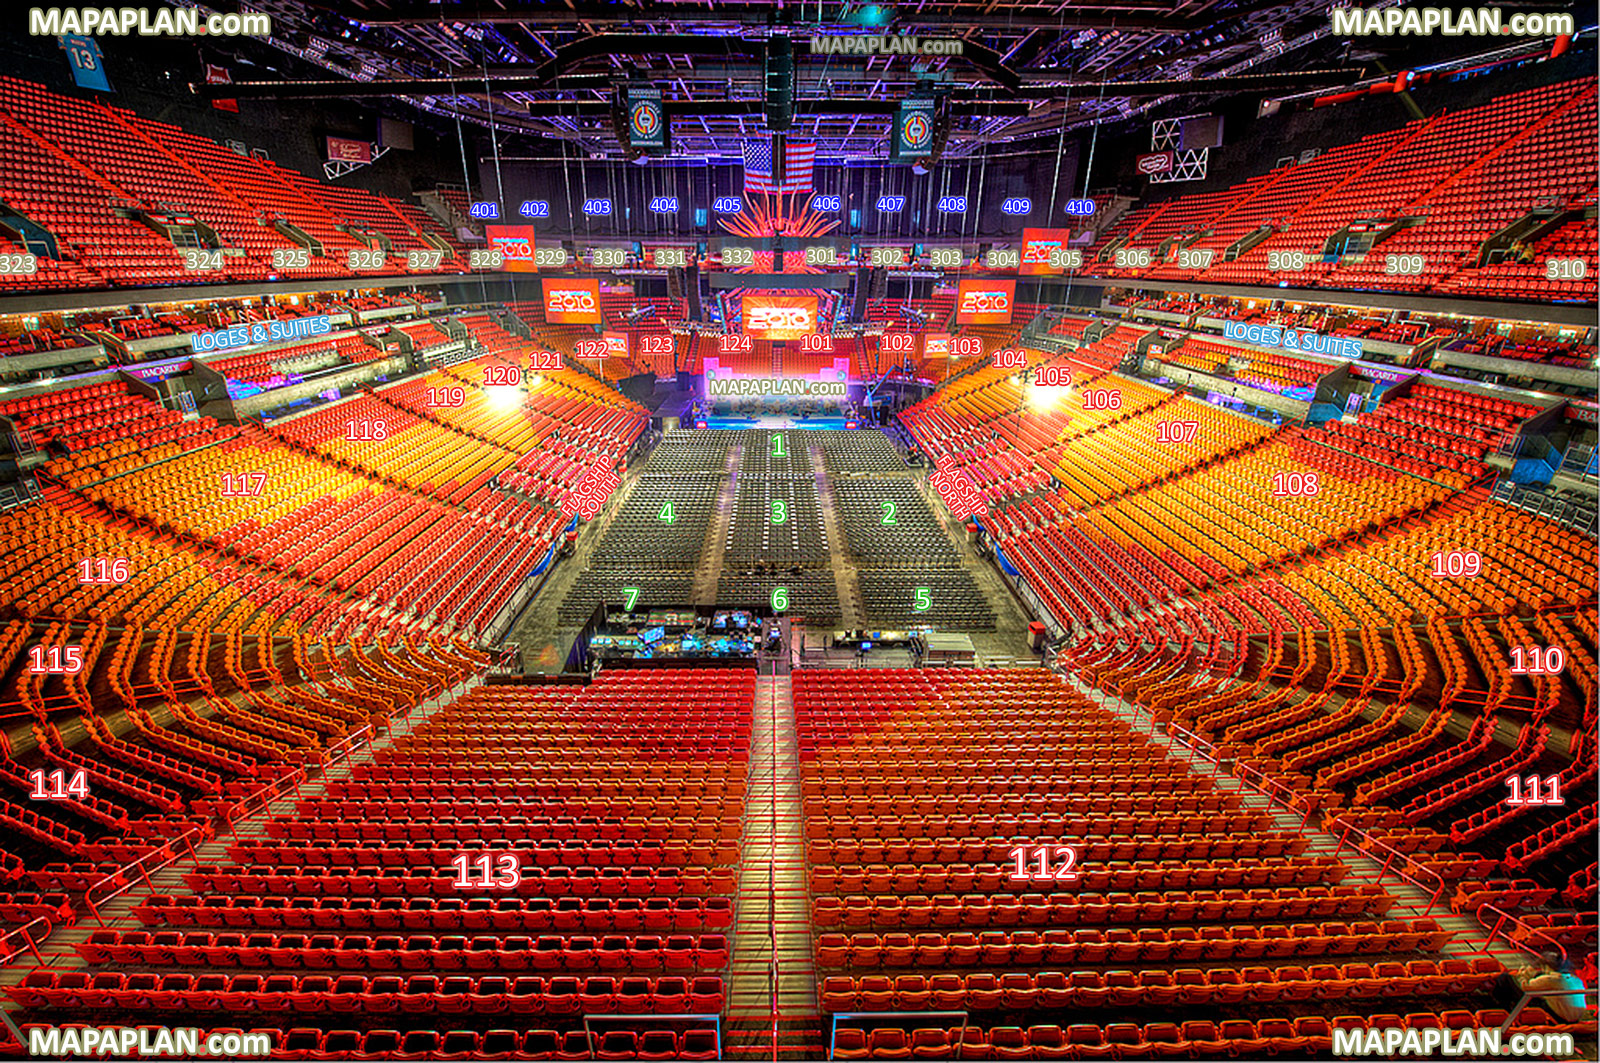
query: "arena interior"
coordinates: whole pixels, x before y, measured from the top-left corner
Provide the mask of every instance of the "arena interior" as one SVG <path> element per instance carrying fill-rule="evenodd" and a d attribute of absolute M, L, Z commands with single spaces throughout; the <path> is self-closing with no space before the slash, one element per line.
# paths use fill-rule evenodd
<path fill-rule="evenodd" d="M 0 1054 L 18 1058 L 398 1060 L 1597 1058 L 1597 217 L 1596 7 L 1559 1 L 1490 9 L 1235 0 L 943 0 L 871 4 L 775 0 L 263 0 L 246 9 L 175 0 L 168 7 L 14 8 L 4 18 L 0 143 Z"/>

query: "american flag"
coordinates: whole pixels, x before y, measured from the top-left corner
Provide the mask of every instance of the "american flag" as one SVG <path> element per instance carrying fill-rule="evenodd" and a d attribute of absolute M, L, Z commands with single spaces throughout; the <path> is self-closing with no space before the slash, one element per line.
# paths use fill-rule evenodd
<path fill-rule="evenodd" d="M 744 193 L 811 193 L 813 189 L 813 166 L 816 144 L 786 142 L 784 173 L 781 187 L 773 182 L 771 145 L 767 138 L 745 140 L 743 147 L 745 174 Z"/>

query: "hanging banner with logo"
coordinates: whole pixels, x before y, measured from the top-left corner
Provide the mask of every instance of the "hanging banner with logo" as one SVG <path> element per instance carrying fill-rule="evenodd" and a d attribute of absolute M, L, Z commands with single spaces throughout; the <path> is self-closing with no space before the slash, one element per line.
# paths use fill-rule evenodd
<path fill-rule="evenodd" d="M 372 144 L 366 141 L 328 136 L 326 140 L 326 160 L 331 161 L 365 164 L 370 164 L 372 160 Z"/>
<path fill-rule="evenodd" d="M 933 135 L 935 116 L 935 101 L 931 98 L 909 98 L 901 101 L 896 115 L 891 157 L 895 159 L 914 159 L 927 157 L 932 153 Z"/>
<path fill-rule="evenodd" d="M 1170 172 L 1173 168 L 1176 154 L 1172 151 L 1160 151 L 1138 155 L 1136 159 L 1136 171 L 1142 175 L 1162 174 Z"/>
<path fill-rule="evenodd" d="M 665 154 L 668 149 L 668 126 L 660 91 L 655 89 L 628 87 L 625 94 L 625 101 L 629 142 L 634 149 L 650 154 Z"/>

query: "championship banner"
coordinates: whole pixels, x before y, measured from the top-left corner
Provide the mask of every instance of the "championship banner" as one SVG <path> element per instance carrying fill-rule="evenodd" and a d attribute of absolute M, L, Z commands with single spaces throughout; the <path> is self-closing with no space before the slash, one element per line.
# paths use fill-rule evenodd
<path fill-rule="evenodd" d="M 600 337 L 605 349 L 605 357 L 628 357 L 628 334 L 618 332 L 604 332 Z"/>
<path fill-rule="evenodd" d="M 817 332 L 818 302 L 817 296 L 763 295 L 747 294 L 742 301 L 743 332 L 752 337 L 777 340 L 793 340 Z"/>
<path fill-rule="evenodd" d="M 624 99 L 629 146 L 647 154 L 665 154 L 668 149 L 668 124 L 664 110 L 660 91 L 656 89 L 630 87 L 625 90 Z"/>
<path fill-rule="evenodd" d="M 547 324 L 601 324 L 599 285 L 598 279 L 547 278 L 542 279 L 545 317 Z"/>
<path fill-rule="evenodd" d="M 952 337 L 947 334 L 930 334 L 923 335 L 923 352 L 925 358 L 949 357 L 951 349 L 950 342 Z"/>
<path fill-rule="evenodd" d="M 485 234 L 490 250 L 500 251 L 503 258 L 502 268 L 509 272 L 537 272 L 535 257 L 535 228 L 530 225 L 491 225 L 485 226 Z"/>
<path fill-rule="evenodd" d="M 372 144 L 366 141 L 328 136 L 326 140 L 326 161 L 365 164 L 370 164 L 372 160 Z"/>
<path fill-rule="evenodd" d="M 1015 300 L 1015 280 L 967 279 L 958 282 L 956 309 L 956 324 L 1010 324 Z"/>
<path fill-rule="evenodd" d="M 931 155 L 935 120 L 935 100 L 920 97 L 901 100 L 895 119 L 891 158 L 896 160 L 924 158 Z"/>

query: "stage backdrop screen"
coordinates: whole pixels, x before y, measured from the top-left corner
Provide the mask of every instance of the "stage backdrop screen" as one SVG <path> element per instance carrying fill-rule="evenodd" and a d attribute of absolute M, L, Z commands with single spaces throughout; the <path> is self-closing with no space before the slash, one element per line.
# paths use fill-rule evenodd
<path fill-rule="evenodd" d="M 560 279 L 547 277 L 542 280 L 546 322 L 554 324 L 600 324 L 602 319 L 600 308 L 599 283 L 598 279 Z"/>
<path fill-rule="evenodd" d="M 748 294 L 742 300 L 743 331 L 752 337 L 776 340 L 794 340 L 817 332 L 818 300 L 815 296 Z"/>
<path fill-rule="evenodd" d="M 979 279 L 964 279 L 958 282 L 956 313 L 956 324 L 1010 324 L 1015 300 L 1015 280 Z"/>
<path fill-rule="evenodd" d="M 536 272 L 535 259 L 535 228 L 530 225 L 491 225 L 486 225 L 486 233 L 489 249 L 501 251 L 503 258 L 503 270 L 510 272 Z"/>

